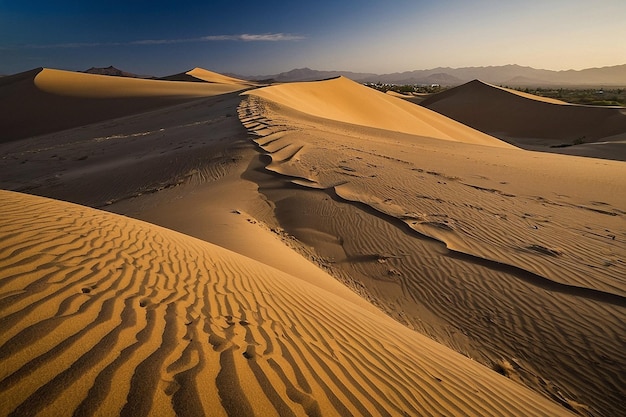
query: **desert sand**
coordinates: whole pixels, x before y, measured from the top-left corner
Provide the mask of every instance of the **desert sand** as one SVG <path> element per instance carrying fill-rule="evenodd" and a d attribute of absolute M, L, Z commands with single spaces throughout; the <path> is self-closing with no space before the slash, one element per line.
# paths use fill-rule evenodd
<path fill-rule="evenodd" d="M 46 197 L 1 191 L 0 345 L 2 413 L 56 415 L 61 410 L 83 415 L 99 414 L 312 415 L 620 415 L 624 397 L 626 297 L 626 174 L 624 162 L 527 151 L 392 95 L 380 93 L 344 78 L 251 89 L 196 69 L 199 89 L 180 100 L 122 115 L 107 107 L 96 123 L 0 143 L 0 188 Z M 70 108 L 91 99 L 57 91 L 44 96 Z M 32 79 L 0 85 L 0 94 L 32 93 Z M 88 78 L 80 94 L 98 94 L 98 81 Z M 119 95 L 151 95 L 135 84 Z M 187 85 L 185 81 L 161 81 L 156 83 Z M 29 96 L 34 110 L 41 96 Z M 157 102 L 168 94 L 154 89 Z"/>
<path fill-rule="evenodd" d="M 116 79 L 108 76 L 80 73 L 44 68 L 34 70 L 0 79 L 0 142 L 4 142 L 53 132 L 136 113 L 197 99 L 245 89 L 248 84 L 224 83 L 200 83 L 184 82 L 176 83 L 153 80 L 125 78 Z"/>
<path fill-rule="evenodd" d="M 509 380 L 403 326 L 380 313 L 372 313 L 333 293 L 222 248 L 157 226 L 72 204 L 2 191 L 1 195 L 3 241 L 2 312 L 2 410 L 17 415 L 62 415 L 73 409 L 77 414 L 127 415 L 306 415 L 463 414 L 486 415 L 525 414 L 550 415 L 565 414 L 560 407 Z"/>
<path fill-rule="evenodd" d="M 249 86 L 259 86 L 258 83 L 228 76 L 197 67 L 193 69 L 182 73 L 160 78 L 163 80 L 178 81 L 205 82 L 224 85 Z"/>
<path fill-rule="evenodd" d="M 554 152 L 582 156 L 592 156 L 600 158 L 623 160 L 626 146 L 626 109 L 617 107 L 607 107 L 574 105 L 560 101 L 496 86 L 476 80 L 430 97 L 419 104 L 474 128 L 526 149 Z"/>

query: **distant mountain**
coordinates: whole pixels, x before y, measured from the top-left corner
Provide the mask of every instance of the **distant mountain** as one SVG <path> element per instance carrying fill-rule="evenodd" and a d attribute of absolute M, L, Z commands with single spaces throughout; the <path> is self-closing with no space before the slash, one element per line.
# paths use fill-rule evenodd
<path fill-rule="evenodd" d="M 454 86 L 463 84 L 464 80 L 454 76 L 447 73 L 435 73 L 424 77 L 418 78 L 414 78 L 400 79 L 392 82 L 395 84 L 413 84 L 428 85 L 437 84 L 447 86 Z"/>
<path fill-rule="evenodd" d="M 432 69 L 410 71 L 398 73 L 384 74 L 359 73 L 346 71 L 321 71 L 308 68 L 301 68 L 278 74 L 252 77 L 236 76 L 251 80 L 272 80 L 276 82 L 310 81 L 336 77 L 342 75 L 355 81 L 362 82 L 377 82 L 399 84 L 438 84 L 446 86 L 456 86 L 477 79 L 493 84 L 515 87 L 542 87 L 546 86 L 579 87 L 626 87 L 626 64 L 615 66 L 577 70 L 558 71 L 539 69 L 517 65 L 479 67 L 447 68 L 440 67 Z"/>
<path fill-rule="evenodd" d="M 365 73 L 359 73 L 347 71 L 325 71 L 315 70 L 308 68 L 299 68 L 290 71 L 272 75 L 268 75 L 248 77 L 233 74 L 234 77 L 257 81 L 289 82 L 300 81 L 306 81 L 321 80 L 340 76 L 344 76 L 353 80 L 358 80 L 369 77 L 375 77 L 377 74 Z"/>
<path fill-rule="evenodd" d="M 85 71 L 82 71 L 85 73 L 101 75 L 114 76 L 133 78 L 153 78 L 150 76 L 140 75 L 123 71 L 119 69 L 112 66 L 107 67 L 92 67 Z"/>

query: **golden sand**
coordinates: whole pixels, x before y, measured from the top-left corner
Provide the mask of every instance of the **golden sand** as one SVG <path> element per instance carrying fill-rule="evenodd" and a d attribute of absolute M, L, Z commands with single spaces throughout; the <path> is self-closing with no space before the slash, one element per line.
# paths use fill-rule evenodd
<path fill-rule="evenodd" d="M 339 297 L 286 274 L 210 244 L 156 226 L 76 205 L 1 191 L 2 271 L 0 286 L 2 384 L 0 390 L 3 412 L 16 414 L 61 415 L 73 410 L 80 414 L 131 415 L 149 414 L 260 415 L 381 415 L 385 414 L 566 415 L 560 407 L 503 377 L 381 315 L 368 312 Z"/>
<path fill-rule="evenodd" d="M 525 151 L 421 107 L 342 78 L 319 82 L 278 85 L 237 94 L 250 86 L 198 68 L 184 75 L 205 82 L 123 80 L 46 70 L 29 72 L 0 82 L 0 97 L 13 99 L 12 127 L 29 136 L 38 125 L 42 136 L 0 142 L 0 188 L 48 196 L 55 200 L 0 190 L 0 402 L 2 415 L 150 415 L 569 415 L 619 415 L 624 387 L 626 299 L 625 163 Z M 514 95 L 490 85 L 477 104 L 489 110 L 491 93 Z M 56 119 L 65 113 L 71 129 L 53 133 Z M 57 200 L 61 199 L 110 210 L 121 216 Z M 553 132 L 554 125 L 536 123 L 537 131 Z M 515 118 L 515 101 L 508 101 L 510 118 Z"/>

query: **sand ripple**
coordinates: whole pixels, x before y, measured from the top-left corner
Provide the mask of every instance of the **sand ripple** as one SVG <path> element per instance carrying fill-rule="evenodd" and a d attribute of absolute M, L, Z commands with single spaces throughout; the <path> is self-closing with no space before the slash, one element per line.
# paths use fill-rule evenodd
<path fill-rule="evenodd" d="M 475 415 L 565 415 L 565 410 L 473 362 L 410 331 L 391 320 L 363 310 L 316 287 L 218 247 L 156 226 L 66 203 L 2 191 L 1 195 L 0 237 L 2 241 L 0 287 L 0 400 L 5 415 L 63 415 L 73 411 L 77 415 L 416 415 L 468 414 Z"/>
<path fill-rule="evenodd" d="M 558 402 L 572 406 L 584 414 L 613 415 L 622 401 L 624 380 L 617 371 L 625 366 L 623 327 L 626 285 L 624 214 L 626 202 L 618 190 L 625 186 L 621 163 L 558 156 L 443 141 L 321 119 L 257 97 L 253 91 L 240 107 L 240 118 L 267 157 L 267 169 L 306 191 L 291 191 L 289 199 L 271 189 L 260 189 L 276 203 L 276 213 L 290 233 L 317 251 L 348 282 L 357 280 L 390 315 L 487 364 L 506 358 L 511 362 L 512 376 Z M 587 404 L 588 408 L 575 406 L 576 402 Z M 568 169 L 575 161 L 576 171 Z"/>

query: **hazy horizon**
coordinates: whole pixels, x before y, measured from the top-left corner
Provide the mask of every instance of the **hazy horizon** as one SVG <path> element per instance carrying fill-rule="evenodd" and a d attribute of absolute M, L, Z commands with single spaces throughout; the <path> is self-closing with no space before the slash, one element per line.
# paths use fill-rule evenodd
<path fill-rule="evenodd" d="M 508 65 L 512 64 L 550 70 L 576 70 L 625 64 L 626 51 L 626 26 L 621 22 L 626 13 L 626 1 L 606 0 L 595 2 L 557 0 L 549 2 L 530 1 L 521 6 L 518 2 L 482 0 L 470 4 L 457 0 L 439 2 L 396 0 L 391 7 L 388 2 L 351 0 L 339 4 L 326 0 L 306 4 L 278 1 L 233 3 L 222 1 L 181 6 L 161 1 L 113 2 L 97 4 L 62 1 L 52 4 L 37 0 L 29 3 L 10 1 L 0 2 L 0 73 L 7 75 L 39 67 L 79 70 L 112 65 L 130 72 L 163 76 L 187 70 L 197 66 L 215 71 L 251 75 L 275 74 L 297 68 L 367 72 L 380 74 L 443 67 L 457 68 Z"/>

